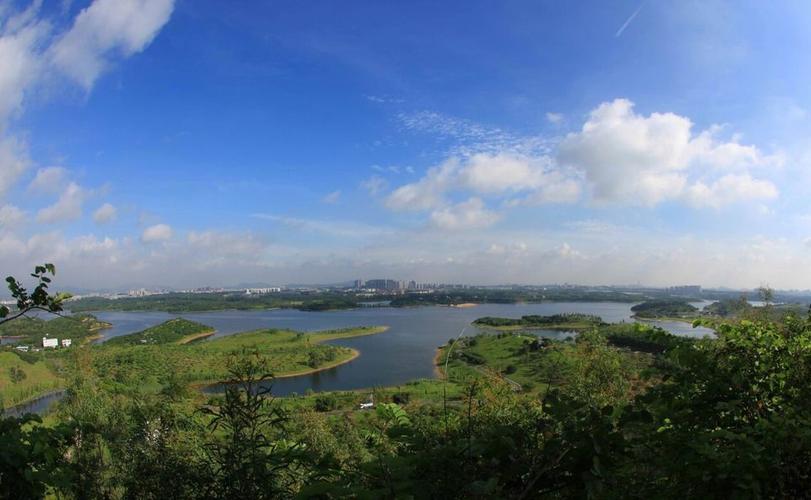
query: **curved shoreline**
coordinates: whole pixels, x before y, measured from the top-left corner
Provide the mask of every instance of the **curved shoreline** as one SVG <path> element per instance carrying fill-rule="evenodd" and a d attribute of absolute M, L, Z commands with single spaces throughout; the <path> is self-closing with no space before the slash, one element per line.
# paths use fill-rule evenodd
<path fill-rule="evenodd" d="M 437 348 L 435 354 L 433 358 L 434 372 L 435 378 L 441 379 L 445 380 L 445 375 L 444 371 L 441 367 L 441 356 L 445 346 Z"/>
<path fill-rule="evenodd" d="M 217 330 L 212 328 L 208 330 L 195 334 L 190 335 L 182 338 L 175 343 L 178 345 L 185 345 L 201 339 L 207 338 L 213 336 L 217 333 Z"/>
<path fill-rule="evenodd" d="M 360 356 L 361 352 L 353 348 L 348 348 L 351 352 L 348 358 L 332 362 L 326 365 L 315 368 L 293 372 L 288 372 L 280 374 L 273 374 L 271 379 L 276 379 L 289 378 L 309 375 L 334 368 L 350 362 Z M 198 389 L 208 386 L 223 385 L 234 383 L 236 381 L 227 381 L 216 379 L 212 380 L 194 381 L 189 383 L 189 386 Z"/>
<path fill-rule="evenodd" d="M 288 378 L 308 375 L 340 366 L 348 363 L 354 360 L 360 356 L 361 352 L 353 348 L 346 348 L 350 350 L 350 355 L 347 359 L 335 361 L 323 366 L 297 372 L 289 372 L 285 374 L 278 375 L 274 375 L 274 378 Z"/>
<path fill-rule="evenodd" d="M 33 405 L 42 400 L 54 396 L 63 395 L 66 391 L 65 387 L 53 389 L 43 394 L 38 395 L 17 403 L 11 406 L 0 409 L 0 416 L 9 416 L 9 412 L 13 412 L 17 415 L 22 415 L 20 411 L 22 407 Z"/>
<path fill-rule="evenodd" d="M 349 363 L 359 357 L 361 353 L 359 350 L 349 347 L 339 345 L 335 347 L 347 348 L 351 354 L 345 359 L 337 360 L 328 364 L 314 368 L 292 372 L 288 372 L 280 374 L 273 374 L 274 379 L 290 378 L 309 375 L 334 368 Z M 338 340 L 355 338 L 379 334 L 389 330 L 390 326 L 384 326 L 380 327 L 371 327 L 370 331 L 355 335 L 343 337 L 340 336 L 331 338 L 314 340 L 314 343 L 328 342 L 332 340 Z M 190 386 L 197 388 L 220 384 L 228 384 L 228 381 L 216 380 L 209 380 L 207 381 L 197 381 L 190 383 Z M 314 334 L 319 332 L 310 332 Z"/>

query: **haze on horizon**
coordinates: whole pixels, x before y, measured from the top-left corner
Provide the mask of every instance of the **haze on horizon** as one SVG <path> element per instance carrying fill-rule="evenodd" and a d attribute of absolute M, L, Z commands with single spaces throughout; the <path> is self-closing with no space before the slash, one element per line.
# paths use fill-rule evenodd
<path fill-rule="evenodd" d="M 60 2 L 0 1 L 0 256 L 5 274 L 21 274 L 36 262 L 55 262 L 60 286 L 94 289 L 126 285 L 185 287 L 241 283 L 325 283 L 376 277 L 459 283 L 700 284 L 704 286 L 811 288 L 811 69 L 811 4 L 804 2 L 709 1 L 517 2 L 300 3 L 185 0 L 88 0 Z"/>

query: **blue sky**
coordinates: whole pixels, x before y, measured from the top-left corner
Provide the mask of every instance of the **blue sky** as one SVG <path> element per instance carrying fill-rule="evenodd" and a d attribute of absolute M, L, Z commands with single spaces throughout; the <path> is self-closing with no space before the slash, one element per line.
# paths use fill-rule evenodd
<path fill-rule="evenodd" d="M 0 255 L 10 274 L 43 260 L 55 261 L 66 284 L 84 288 L 221 285 L 243 282 L 328 282 L 375 277 L 475 283 L 699 283 L 706 286 L 809 288 L 811 263 L 811 126 L 810 6 L 805 2 L 677 1 L 553 2 L 304 2 L 144 0 L 0 2 Z"/>

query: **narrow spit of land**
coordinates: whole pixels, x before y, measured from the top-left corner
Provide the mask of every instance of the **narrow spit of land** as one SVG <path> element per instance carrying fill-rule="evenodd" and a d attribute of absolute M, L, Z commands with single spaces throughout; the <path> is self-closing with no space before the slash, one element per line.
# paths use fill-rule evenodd
<path fill-rule="evenodd" d="M 80 346 L 55 351 L 21 352 L 9 348 L 0 353 L 0 364 L 9 369 L 0 371 L 0 390 L 3 407 L 18 406 L 37 399 L 48 393 L 65 388 L 72 375 L 78 368 L 77 361 L 79 357 L 90 363 L 95 373 L 104 374 L 103 379 L 127 386 L 134 390 L 147 392 L 159 390 L 167 381 L 174 378 L 184 383 L 199 386 L 228 380 L 230 362 L 247 352 L 254 352 L 266 358 L 276 377 L 293 377 L 329 369 L 352 361 L 362 353 L 355 349 L 326 343 L 331 340 L 378 334 L 386 331 L 388 326 L 367 326 L 312 332 L 271 329 L 244 332 L 211 340 L 201 341 L 215 333 L 212 327 L 180 318 L 176 318 L 140 332 L 111 339 L 103 344 Z"/>

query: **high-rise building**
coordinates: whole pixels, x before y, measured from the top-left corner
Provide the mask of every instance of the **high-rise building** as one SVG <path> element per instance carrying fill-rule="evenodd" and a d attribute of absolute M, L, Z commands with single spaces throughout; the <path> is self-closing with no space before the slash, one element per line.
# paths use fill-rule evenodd
<path fill-rule="evenodd" d="M 379 290 L 394 291 L 399 290 L 400 286 L 400 282 L 390 279 L 374 279 L 370 280 L 367 280 L 364 287 Z"/>

